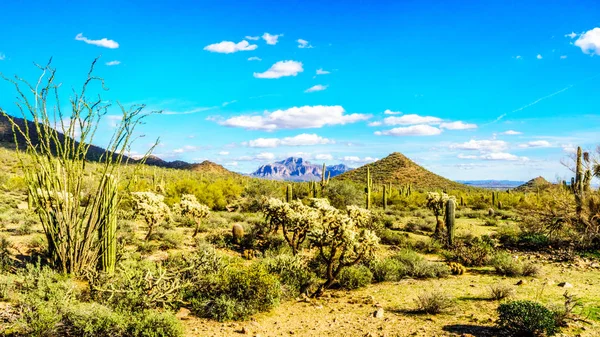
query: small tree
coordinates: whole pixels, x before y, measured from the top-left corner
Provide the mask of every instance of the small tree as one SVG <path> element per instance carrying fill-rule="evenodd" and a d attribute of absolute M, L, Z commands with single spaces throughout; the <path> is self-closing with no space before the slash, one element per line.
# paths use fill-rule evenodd
<path fill-rule="evenodd" d="M 319 221 L 315 228 L 310 233 L 309 239 L 312 245 L 318 248 L 318 257 L 326 266 L 325 281 L 318 289 L 315 295 L 320 295 L 325 288 L 329 288 L 335 281 L 342 270 L 347 267 L 355 265 L 364 259 L 374 256 L 377 247 L 380 239 L 371 231 L 366 229 L 360 229 L 357 225 L 356 220 L 349 216 L 332 207 L 323 199 L 316 199 L 313 203 L 313 207 L 317 208 L 319 215 Z"/>
<path fill-rule="evenodd" d="M 160 224 L 161 222 L 170 218 L 170 208 L 163 202 L 164 196 L 150 192 L 131 192 L 134 203 L 134 210 L 137 215 L 143 218 L 148 226 L 148 231 L 145 237 L 145 241 L 149 240 L 156 225 Z"/>
<path fill-rule="evenodd" d="M 426 207 L 432 211 L 436 219 L 436 225 L 435 229 L 434 236 L 439 236 L 443 230 L 442 223 L 439 218 L 444 215 L 445 205 L 447 201 L 450 197 L 446 193 L 428 192 L 426 199 Z"/>
<path fill-rule="evenodd" d="M 177 209 L 181 216 L 186 217 L 194 221 L 195 225 L 195 229 L 192 237 L 195 237 L 198 233 L 200 224 L 203 219 L 207 218 L 210 213 L 209 207 L 205 205 L 198 202 L 195 195 L 189 194 L 185 194 L 181 196 L 181 201 L 173 208 Z"/>

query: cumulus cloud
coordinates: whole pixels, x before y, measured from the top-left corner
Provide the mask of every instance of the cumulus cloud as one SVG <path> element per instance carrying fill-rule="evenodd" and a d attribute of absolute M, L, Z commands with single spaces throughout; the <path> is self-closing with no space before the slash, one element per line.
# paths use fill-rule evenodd
<path fill-rule="evenodd" d="M 522 57 L 521 55 L 516 55 L 518 56 L 513 57 L 518 60 L 523 58 Z"/>
<path fill-rule="evenodd" d="M 403 112 L 397 111 L 392 111 L 388 109 L 387 108 L 384 112 L 385 115 L 401 115 L 402 113 Z"/>
<path fill-rule="evenodd" d="M 309 44 L 310 43 L 306 40 L 302 39 L 298 39 L 296 42 L 298 43 L 298 48 L 302 48 L 300 49 L 307 48 L 313 48 L 313 46 Z"/>
<path fill-rule="evenodd" d="M 330 71 L 323 70 L 322 68 L 318 69 L 317 68 L 316 75 L 323 75 L 330 74 Z"/>
<path fill-rule="evenodd" d="M 278 38 L 282 36 L 283 36 L 283 34 L 273 35 L 268 33 L 264 33 L 262 37 L 265 41 L 266 43 L 270 45 L 274 45 L 278 43 Z"/>
<path fill-rule="evenodd" d="M 442 130 L 433 126 L 427 125 L 421 124 L 423 125 L 414 125 L 406 127 L 402 127 L 394 128 L 389 130 L 381 131 L 377 131 L 373 134 L 380 136 L 380 135 L 399 136 L 432 136 L 441 134 Z"/>
<path fill-rule="evenodd" d="M 572 39 L 578 36 L 579 35 L 574 32 L 569 33 L 571 34 L 566 34 L 565 37 L 568 37 Z"/>
<path fill-rule="evenodd" d="M 285 61 L 280 61 L 271 66 L 268 70 L 262 73 L 255 73 L 253 74 L 255 78 L 274 79 L 289 76 L 296 76 L 298 73 L 303 72 L 303 63 L 291 60 Z"/>
<path fill-rule="evenodd" d="M 258 57 L 254 56 L 249 58 L 248 57 L 248 61 L 262 61 L 262 59 Z"/>
<path fill-rule="evenodd" d="M 453 144 L 449 147 L 453 149 L 466 150 L 474 150 L 484 152 L 500 152 L 508 148 L 508 143 L 504 141 L 500 140 L 475 140 L 473 139 L 467 142 L 459 144 Z"/>
<path fill-rule="evenodd" d="M 478 156 L 474 155 L 469 155 L 459 154 L 457 157 L 457 158 L 462 159 L 478 159 Z"/>
<path fill-rule="evenodd" d="M 407 114 L 409 115 L 404 115 L 400 117 L 388 117 L 383 120 L 386 125 L 405 125 L 426 124 L 438 124 L 442 122 L 442 119 L 436 117 L 428 116 L 422 116 L 415 114 Z"/>
<path fill-rule="evenodd" d="M 566 59 L 567 57 L 567 55 L 562 55 L 561 54 L 560 59 Z"/>
<path fill-rule="evenodd" d="M 328 86 L 323 85 L 319 84 L 318 84 L 306 90 L 305 89 L 305 93 L 309 93 L 313 92 L 326 90 Z"/>
<path fill-rule="evenodd" d="M 600 55 L 600 28 L 596 27 L 580 35 L 574 43 L 574 45 L 580 48 L 586 54 L 593 54 Z"/>
<path fill-rule="evenodd" d="M 220 151 L 218 154 L 222 156 L 230 155 L 229 154 L 229 152 L 227 151 Z"/>
<path fill-rule="evenodd" d="M 536 57 L 538 60 L 543 58 L 541 54 L 538 54 Z"/>
<path fill-rule="evenodd" d="M 180 148 L 174 150 L 173 152 L 179 154 L 183 153 L 190 152 L 198 151 L 200 148 L 196 146 L 188 145 L 187 145 Z"/>
<path fill-rule="evenodd" d="M 242 115 L 230 118 L 220 122 L 221 125 L 233 127 L 239 127 L 252 130 L 265 130 L 270 131 L 278 129 L 320 128 L 327 125 L 342 125 L 352 123 L 369 119 L 372 116 L 365 114 L 346 114 L 342 106 L 309 106 L 295 107 L 284 110 L 278 110 L 271 112 L 266 112 L 262 115 Z"/>
<path fill-rule="evenodd" d="M 204 46 L 204 50 L 217 53 L 223 53 L 228 54 L 237 52 L 242 51 L 250 51 L 255 50 L 258 46 L 254 44 L 250 44 L 247 40 L 243 40 L 237 43 L 230 41 L 223 41 L 219 43 L 212 44 L 205 47 Z"/>
<path fill-rule="evenodd" d="M 250 147 L 263 148 L 271 148 L 281 146 L 305 146 L 320 145 L 331 144 L 335 143 L 333 140 L 322 137 L 315 134 L 308 134 L 304 133 L 293 137 L 277 138 L 259 138 L 248 142 L 243 144 Z"/>
<path fill-rule="evenodd" d="M 526 157 L 520 157 L 509 153 L 501 152 L 495 152 L 491 153 L 483 154 L 480 158 L 485 160 L 502 161 L 526 161 L 530 160 Z"/>
<path fill-rule="evenodd" d="M 563 144 L 561 146 L 564 152 L 569 153 L 571 154 L 576 153 L 577 149 L 575 145 L 571 144 Z"/>
<path fill-rule="evenodd" d="M 330 154 L 317 154 L 315 157 L 315 159 L 320 160 L 333 160 L 333 156 Z"/>
<path fill-rule="evenodd" d="M 113 61 L 106 62 L 106 65 L 109 66 L 115 66 L 121 64 L 121 62 L 117 60 L 113 60 Z"/>
<path fill-rule="evenodd" d="M 267 152 L 263 152 L 258 154 L 250 156 L 249 155 L 236 158 L 236 160 L 241 161 L 270 161 L 274 159 L 275 159 L 275 155 L 273 153 Z"/>
<path fill-rule="evenodd" d="M 80 33 L 76 35 L 75 40 L 82 41 L 88 44 L 95 45 L 101 47 L 112 49 L 115 49 L 119 47 L 119 45 L 116 41 L 105 38 L 103 38 L 99 40 L 92 40 L 85 37 L 84 37 L 82 33 Z"/>
<path fill-rule="evenodd" d="M 375 122 L 368 123 L 368 126 L 374 127 L 383 125 L 383 122 L 379 121 L 373 121 Z"/>
<path fill-rule="evenodd" d="M 339 159 L 347 163 L 368 163 L 373 162 L 378 160 L 378 158 L 368 157 L 361 158 L 358 156 L 345 156 Z"/>
<path fill-rule="evenodd" d="M 259 40 L 260 38 L 260 36 L 245 36 L 245 39 L 250 40 Z"/>
<path fill-rule="evenodd" d="M 6 54 L 0 53 L 0 61 L 1 61 L 5 60 L 6 56 L 4 55 Z"/>
<path fill-rule="evenodd" d="M 520 144 L 519 147 L 524 148 L 543 148 L 552 147 L 552 144 L 549 142 L 545 140 L 540 140 L 538 141 L 531 141 L 527 143 Z"/>
<path fill-rule="evenodd" d="M 500 134 L 507 135 L 520 135 L 523 133 L 518 131 L 512 130 L 508 130 Z"/>
<path fill-rule="evenodd" d="M 457 121 L 453 122 L 441 123 L 439 127 L 442 129 L 453 130 L 459 130 L 476 129 L 477 125 L 476 124 L 472 124 L 464 123 L 461 121 Z"/>

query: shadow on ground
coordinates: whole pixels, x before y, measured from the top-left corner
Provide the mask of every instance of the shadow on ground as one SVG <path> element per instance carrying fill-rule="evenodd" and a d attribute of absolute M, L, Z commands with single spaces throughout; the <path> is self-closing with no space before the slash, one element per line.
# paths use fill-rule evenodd
<path fill-rule="evenodd" d="M 462 335 L 466 334 L 471 335 L 475 337 L 482 337 L 501 336 L 505 336 L 497 328 L 489 326 L 474 325 L 462 324 L 458 324 L 454 325 L 448 325 L 443 327 L 443 330 L 449 332 Z"/>

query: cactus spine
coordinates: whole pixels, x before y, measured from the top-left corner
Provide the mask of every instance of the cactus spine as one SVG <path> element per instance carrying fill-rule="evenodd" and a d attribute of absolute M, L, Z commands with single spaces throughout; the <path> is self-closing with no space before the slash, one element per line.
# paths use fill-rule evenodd
<path fill-rule="evenodd" d="M 116 254 L 117 244 L 116 240 L 117 220 L 117 215 L 116 213 L 118 204 L 117 193 L 117 186 L 115 178 L 111 175 L 105 175 L 104 180 L 104 190 L 102 193 L 100 203 L 101 203 L 99 211 L 104 214 L 105 221 L 101 223 L 98 229 L 98 234 L 100 242 L 99 268 L 100 270 L 109 274 L 113 274 L 116 266 Z"/>
<path fill-rule="evenodd" d="M 366 185 L 367 185 L 365 190 L 366 194 L 366 209 L 371 209 L 371 196 L 372 182 L 370 170 L 370 167 L 367 167 L 367 176 Z"/>
<path fill-rule="evenodd" d="M 452 247 L 454 243 L 455 227 L 455 203 L 454 199 L 450 198 L 446 203 L 445 221 L 448 232 L 448 244 L 451 248 Z"/>
<path fill-rule="evenodd" d="M 292 187 L 289 183 L 286 187 L 286 202 L 289 203 L 293 200 L 293 192 Z"/>

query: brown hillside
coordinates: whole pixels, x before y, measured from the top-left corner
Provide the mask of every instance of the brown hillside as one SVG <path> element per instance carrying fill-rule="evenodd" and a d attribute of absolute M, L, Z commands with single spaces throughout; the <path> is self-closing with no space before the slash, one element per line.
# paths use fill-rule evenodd
<path fill-rule="evenodd" d="M 520 192 L 535 192 L 539 189 L 540 190 L 548 189 L 547 188 L 553 185 L 544 178 L 540 176 L 535 178 L 516 188 L 515 187 L 515 191 Z"/>
<path fill-rule="evenodd" d="M 447 179 L 433 173 L 418 165 L 401 153 L 395 152 L 380 160 L 344 173 L 334 178 L 335 179 L 353 181 L 359 183 L 363 183 L 366 181 L 367 167 L 370 168 L 371 173 L 374 184 L 390 183 L 403 185 L 410 184 L 414 187 L 424 189 L 446 189 L 450 190 L 461 189 L 473 189 L 470 187 Z"/>
<path fill-rule="evenodd" d="M 225 175 L 236 175 L 238 174 L 228 170 L 222 166 L 210 161 L 206 160 L 200 163 L 192 164 L 185 167 L 185 169 L 197 172 L 208 173 L 212 174 Z"/>

